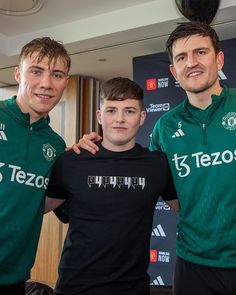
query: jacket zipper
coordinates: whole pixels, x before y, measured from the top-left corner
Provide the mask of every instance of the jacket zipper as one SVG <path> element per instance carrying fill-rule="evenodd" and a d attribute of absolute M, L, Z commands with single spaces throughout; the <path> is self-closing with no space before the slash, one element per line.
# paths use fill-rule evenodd
<path fill-rule="evenodd" d="M 29 156 L 29 153 L 31 138 L 33 130 L 33 128 L 30 124 L 28 131 L 28 133 L 26 145 L 25 158 L 24 156 L 25 160 L 26 161 L 27 161 Z"/>
<path fill-rule="evenodd" d="M 201 126 L 202 124 L 203 138 L 203 145 L 206 145 L 207 144 L 207 140 L 206 127 L 206 123 L 202 123 Z"/>

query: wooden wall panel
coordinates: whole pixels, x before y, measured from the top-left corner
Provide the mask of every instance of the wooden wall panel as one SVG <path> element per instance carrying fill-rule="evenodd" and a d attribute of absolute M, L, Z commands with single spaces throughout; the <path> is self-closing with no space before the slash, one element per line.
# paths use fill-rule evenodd
<path fill-rule="evenodd" d="M 65 236 L 69 225 L 62 224 L 53 213 L 47 213 L 44 217 L 35 263 L 31 273 L 31 279 L 42 282 L 54 287 L 57 277 L 58 267 Z M 78 78 L 75 76 L 71 76 L 69 82 L 68 86 L 65 91 L 61 100 L 55 108 L 50 113 L 50 123 L 53 129 L 64 138 L 67 145 L 70 146 L 76 142 L 77 138 L 78 107 L 77 82 Z"/>
<path fill-rule="evenodd" d="M 34 266 L 31 272 L 31 279 L 33 280 L 42 282 L 54 287 L 57 276 L 58 266 L 62 248 L 62 225 L 54 215 L 54 213 L 49 213 L 44 216 L 43 224 L 41 232 L 40 239 L 38 247 L 37 254 Z"/>

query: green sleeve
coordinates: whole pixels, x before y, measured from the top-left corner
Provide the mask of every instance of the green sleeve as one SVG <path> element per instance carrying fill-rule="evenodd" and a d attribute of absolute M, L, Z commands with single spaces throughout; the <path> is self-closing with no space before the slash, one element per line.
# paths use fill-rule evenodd
<path fill-rule="evenodd" d="M 157 150 L 162 151 L 160 140 L 160 120 L 158 120 L 155 125 L 152 132 L 150 144 L 149 149 L 150 151 L 154 151 Z"/>

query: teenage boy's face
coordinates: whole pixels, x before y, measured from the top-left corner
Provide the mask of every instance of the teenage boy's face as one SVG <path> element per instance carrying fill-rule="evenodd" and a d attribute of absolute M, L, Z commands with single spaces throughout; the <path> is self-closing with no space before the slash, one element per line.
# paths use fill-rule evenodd
<path fill-rule="evenodd" d="M 37 59 L 37 52 L 30 57 L 23 59 L 19 67 L 16 68 L 15 73 L 15 78 L 19 84 L 19 89 L 17 99 L 21 108 L 23 112 L 29 112 L 31 117 L 35 121 L 42 117 L 45 117 L 49 112 L 59 101 L 67 84 L 68 80 L 67 68 L 63 60 L 58 59 L 54 62 L 53 60 L 49 65 L 49 61 L 47 57 L 44 57 L 38 64 Z"/>
<path fill-rule="evenodd" d="M 100 110 L 97 111 L 97 117 L 98 121 L 101 125 L 103 130 L 103 141 L 102 143 L 105 148 L 114 151 L 123 151 L 131 149 L 135 144 L 135 136 L 138 131 L 139 127 L 143 124 L 146 116 L 145 112 L 141 110 L 138 100 L 132 99 L 127 99 L 122 101 L 115 101 L 105 100 Z"/>
<path fill-rule="evenodd" d="M 198 35 L 193 35 L 186 38 L 182 38 L 175 41 L 173 45 L 173 63 L 170 67 L 171 72 L 176 79 L 184 90 L 190 93 L 198 93 L 203 92 L 209 89 L 214 87 L 218 82 L 218 71 L 222 69 L 224 62 L 224 56 L 222 51 L 216 54 L 211 41 L 210 37 L 205 37 Z"/>

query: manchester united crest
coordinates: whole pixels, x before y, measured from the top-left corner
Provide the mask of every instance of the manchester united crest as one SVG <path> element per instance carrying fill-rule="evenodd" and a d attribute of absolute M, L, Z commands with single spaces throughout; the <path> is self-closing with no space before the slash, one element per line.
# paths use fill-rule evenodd
<path fill-rule="evenodd" d="M 56 150 L 51 146 L 53 145 L 48 144 L 44 144 L 43 147 L 43 154 L 45 158 L 47 161 L 51 161 L 55 159 L 54 158 L 56 157 Z"/>
<path fill-rule="evenodd" d="M 222 118 L 222 124 L 224 128 L 231 131 L 236 129 L 236 113 L 234 112 L 229 112 L 227 115 Z"/>

